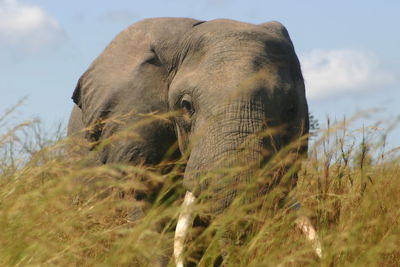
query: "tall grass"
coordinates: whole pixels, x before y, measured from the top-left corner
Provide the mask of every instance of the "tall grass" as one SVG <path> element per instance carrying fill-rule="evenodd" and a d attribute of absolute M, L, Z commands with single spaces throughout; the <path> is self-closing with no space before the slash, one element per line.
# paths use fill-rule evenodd
<path fill-rule="evenodd" d="M 175 164 L 168 173 L 158 169 L 120 164 L 93 166 L 85 156 L 69 152 L 64 147 L 74 145 L 67 139 L 43 137 L 38 123 L 30 122 L 12 126 L 0 136 L 0 266 L 154 266 L 161 263 L 174 264 L 171 258 L 174 229 L 185 191 L 181 184 L 182 164 Z M 297 186 L 289 196 L 302 204 L 300 209 L 289 208 L 290 204 L 276 210 L 272 206 L 273 193 L 262 200 L 263 209 L 255 209 L 258 204 L 236 201 L 221 215 L 213 216 L 206 213 L 207 207 L 200 203 L 197 209 L 199 214 L 190 233 L 185 256 L 186 262 L 203 266 L 210 266 L 224 255 L 224 263 L 228 266 L 396 266 L 400 266 L 400 174 L 399 158 L 394 151 L 386 152 L 383 135 L 371 136 L 368 126 L 358 132 L 350 131 L 346 121 L 335 125 L 328 124 L 328 129 L 322 131 L 309 153 L 309 158 L 302 163 Z M 295 228 L 295 218 L 303 214 L 309 216 L 318 230 L 323 245 L 323 256 L 320 260 L 314 255 L 313 248 Z M 362 138 L 354 138 L 355 133 Z"/>

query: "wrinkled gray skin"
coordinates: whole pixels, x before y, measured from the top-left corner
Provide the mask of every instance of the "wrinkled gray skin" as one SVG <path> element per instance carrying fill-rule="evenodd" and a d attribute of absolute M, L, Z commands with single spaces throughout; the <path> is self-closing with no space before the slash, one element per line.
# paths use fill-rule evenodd
<path fill-rule="evenodd" d="M 220 211 L 232 202 L 241 181 L 251 181 L 252 170 L 243 171 L 233 177 L 216 176 L 202 182 L 198 177 L 213 170 L 241 165 L 260 167 L 268 160 L 273 152 L 308 132 L 308 113 L 304 85 L 299 63 L 287 30 L 278 21 L 257 25 L 223 19 L 204 22 L 186 18 L 160 18 L 144 20 L 134 24 L 118 35 L 81 77 L 73 95 L 75 105 L 69 123 L 68 134 L 78 133 L 84 127 L 98 124 L 92 131 L 86 133 L 85 138 L 94 141 L 100 141 L 143 119 L 140 115 L 155 112 L 160 114 L 170 111 L 177 111 L 172 119 L 155 121 L 135 129 L 140 137 L 115 141 L 99 152 L 99 161 L 103 163 L 118 162 L 156 164 L 160 162 L 168 149 L 178 140 L 180 153 L 187 155 L 187 163 L 184 179 L 185 188 L 198 196 L 208 188 L 213 192 L 214 211 Z M 276 126 L 283 126 L 285 130 L 272 137 L 261 137 L 256 134 Z M 108 122 L 99 125 L 100 120 L 129 113 L 122 123 Z M 298 148 L 301 154 L 307 150 L 307 143 Z M 289 187 L 293 186 L 297 180 L 294 175 Z"/>

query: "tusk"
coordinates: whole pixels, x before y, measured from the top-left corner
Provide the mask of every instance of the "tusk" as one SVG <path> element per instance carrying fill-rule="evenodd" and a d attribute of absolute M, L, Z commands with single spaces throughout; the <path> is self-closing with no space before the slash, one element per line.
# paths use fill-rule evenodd
<path fill-rule="evenodd" d="M 319 258 L 322 258 L 322 249 L 321 244 L 316 231 L 311 222 L 306 216 L 300 216 L 296 221 L 296 223 L 298 227 L 304 233 L 306 237 L 312 244 L 315 252 Z"/>
<path fill-rule="evenodd" d="M 184 267 L 183 260 L 183 254 L 184 244 L 188 231 L 190 224 L 192 223 L 193 213 L 192 207 L 196 199 L 194 195 L 191 192 L 187 191 L 185 195 L 184 201 L 182 205 L 182 209 L 178 219 L 174 239 L 174 252 L 175 262 L 177 267 Z"/>

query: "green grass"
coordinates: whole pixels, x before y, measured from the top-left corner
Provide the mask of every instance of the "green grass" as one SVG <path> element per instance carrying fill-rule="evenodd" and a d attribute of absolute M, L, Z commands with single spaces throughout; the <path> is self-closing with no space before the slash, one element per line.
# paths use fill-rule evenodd
<path fill-rule="evenodd" d="M 91 166 L 86 158 L 65 151 L 68 140 L 59 140 L 52 142 L 51 138 L 43 138 L 34 122 L 12 127 L 0 137 L 0 266 L 151 266 L 163 260 L 173 262 L 165 255 L 170 255 L 176 221 L 184 194 L 180 178 L 182 174 L 178 166 L 166 174 L 159 170 L 125 165 Z M 368 136 L 368 129 L 363 132 L 361 143 L 341 127 L 330 126 L 330 130 L 321 136 L 310 150 L 310 157 L 302 163 L 298 184 L 291 196 L 303 205 L 299 211 L 291 211 L 287 208 L 276 209 L 267 208 L 272 206 L 273 193 L 260 201 L 265 208 L 254 211 L 254 203 L 242 206 L 238 200 L 223 214 L 215 217 L 206 229 L 197 223 L 191 231 L 187 249 L 186 262 L 193 261 L 202 266 L 211 266 L 221 253 L 225 254 L 226 266 L 328 266 L 400 266 L 400 174 L 399 158 L 393 151 L 385 153 L 385 145 L 380 136 Z M 319 259 L 314 255 L 312 247 L 295 227 L 295 218 L 300 213 L 309 216 L 317 229 L 323 245 L 323 258 Z M 132 219 L 132 208 L 145 211 L 145 215 L 137 222 Z M 133 194 L 145 195 L 145 201 L 134 201 Z M 161 188 L 157 196 L 146 195 L 155 188 Z M 201 215 L 208 208 L 199 204 L 198 209 Z"/>

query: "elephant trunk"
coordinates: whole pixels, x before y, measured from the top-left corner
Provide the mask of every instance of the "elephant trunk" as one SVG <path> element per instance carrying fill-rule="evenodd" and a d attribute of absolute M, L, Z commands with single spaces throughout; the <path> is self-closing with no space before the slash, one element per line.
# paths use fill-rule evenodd
<path fill-rule="evenodd" d="M 282 143 L 280 138 L 275 138 L 267 133 L 268 129 L 266 119 L 266 112 L 262 99 L 257 100 L 242 101 L 237 104 L 231 104 L 224 108 L 220 114 L 225 114 L 222 116 L 215 116 L 207 121 L 204 134 L 199 137 L 191 152 L 185 172 L 184 185 L 189 191 L 193 192 L 196 197 L 201 196 L 201 200 L 210 201 L 211 213 L 219 213 L 229 206 L 237 195 L 245 188 L 253 186 L 256 178 L 254 174 L 271 157 L 273 149 L 279 149 Z M 245 197 L 249 199 L 265 190 L 265 188 L 255 188 Z M 270 124 L 274 124 L 271 120 Z"/>

